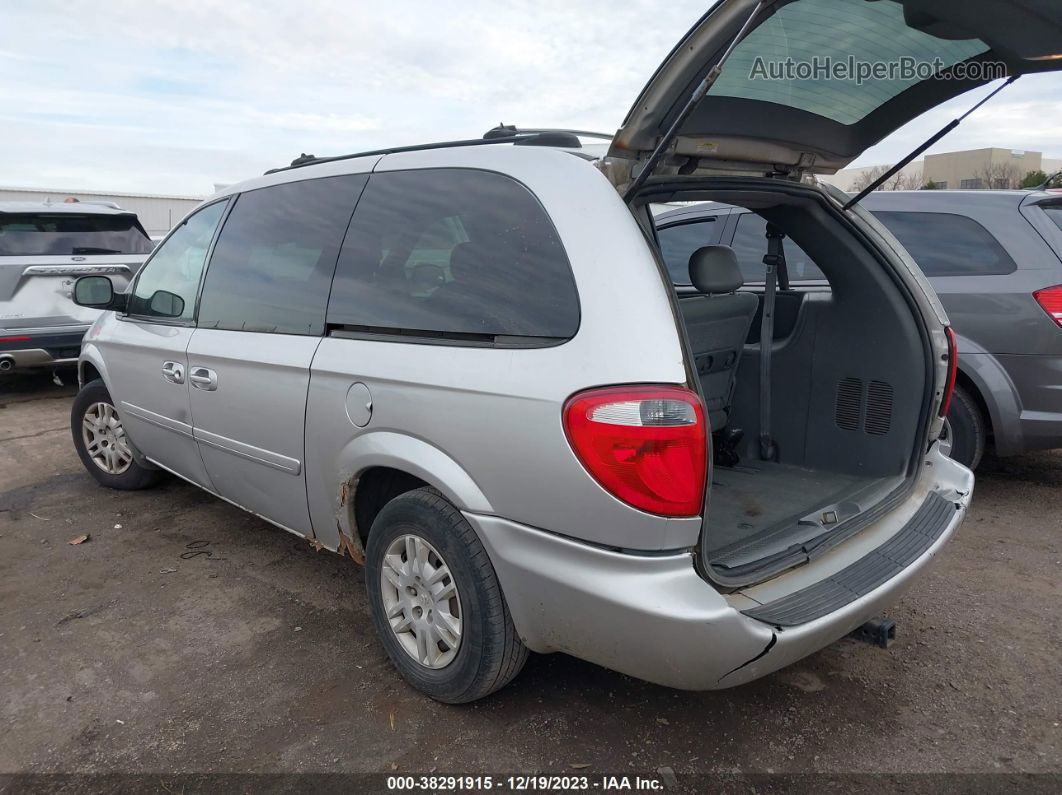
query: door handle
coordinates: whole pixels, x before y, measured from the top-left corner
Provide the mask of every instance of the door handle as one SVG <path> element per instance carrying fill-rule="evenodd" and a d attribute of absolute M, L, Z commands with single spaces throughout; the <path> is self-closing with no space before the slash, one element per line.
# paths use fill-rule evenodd
<path fill-rule="evenodd" d="M 165 361 L 162 367 L 162 374 L 164 379 L 175 384 L 184 384 L 185 370 L 183 365 L 177 362 L 171 361 Z"/>
<path fill-rule="evenodd" d="M 194 367 L 190 369 L 189 381 L 193 387 L 206 391 L 214 391 L 217 389 L 218 381 L 216 372 L 208 368 L 202 367 Z"/>

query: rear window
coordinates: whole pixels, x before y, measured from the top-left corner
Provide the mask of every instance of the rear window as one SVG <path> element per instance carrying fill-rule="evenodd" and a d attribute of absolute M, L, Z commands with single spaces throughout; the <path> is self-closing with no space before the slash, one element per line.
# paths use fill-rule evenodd
<path fill-rule="evenodd" d="M 1062 205 L 1049 205 L 1047 206 L 1041 206 L 1045 214 L 1062 230 Z"/>
<path fill-rule="evenodd" d="M 501 174 L 463 169 L 436 169 L 373 174 L 357 207 L 340 258 L 328 307 L 328 324 L 362 331 L 459 338 L 465 334 L 476 338 L 504 336 L 563 339 L 573 337 L 580 323 L 577 291 L 564 249 L 552 224 L 538 200 L 521 184 Z"/>
<path fill-rule="evenodd" d="M 762 216 L 749 212 L 739 216 L 732 245 L 738 260 L 742 275 L 746 283 L 763 283 L 766 279 L 766 267 L 762 260 L 767 253 L 766 221 Z M 791 282 L 812 281 L 825 281 L 826 277 L 806 253 L 792 240 L 787 237 L 783 239 L 783 250 L 786 262 L 788 276 Z"/>
<path fill-rule="evenodd" d="M 148 254 L 154 245 L 140 225 L 135 215 L 53 213 L 13 214 L 0 214 L 0 256 L 55 256 L 109 254 Z"/>
<path fill-rule="evenodd" d="M 944 70 L 990 49 L 981 39 L 952 39 L 933 36 L 907 26 L 904 6 L 898 2 L 853 2 L 849 0 L 801 0 L 785 5 L 742 40 L 726 64 L 709 95 L 757 100 L 805 110 L 845 125 L 852 125 L 926 77 L 915 73 L 913 64 L 939 65 Z M 859 73 L 867 68 L 885 71 L 868 75 Z M 838 68 L 856 72 L 844 75 Z"/>
<path fill-rule="evenodd" d="M 690 285 L 689 268 L 690 257 L 698 248 L 718 243 L 725 216 L 711 216 L 689 223 L 682 223 L 659 229 L 657 233 L 661 254 L 668 269 L 672 282 L 677 285 Z"/>
<path fill-rule="evenodd" d="M 1015 272 L 1017 265 L 995 238 L 979 222 L 958 214 L 892 211 L 877 211 L 873 214 L 884 224 L 907 250 L 926 276 L 960 276 L 1003 275 Z"/>

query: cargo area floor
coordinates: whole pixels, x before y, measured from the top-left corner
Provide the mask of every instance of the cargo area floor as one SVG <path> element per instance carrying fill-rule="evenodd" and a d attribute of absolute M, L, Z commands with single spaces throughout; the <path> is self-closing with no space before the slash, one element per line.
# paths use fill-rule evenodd
<path fill-rule="evenodd" d="M 821 507 L 827 506 L 871 484 L 875 479 L 824 471 L 806 469 L 790 465 L 759 461 L 744 462 L 733 468 L 715 467 L 708 514 L 709 523 L 707 536 L 712 559 L 731 559 L 747 555 L 757 547 L 772 544 L 777 533 L 785 532 L 791 523 Z"/>

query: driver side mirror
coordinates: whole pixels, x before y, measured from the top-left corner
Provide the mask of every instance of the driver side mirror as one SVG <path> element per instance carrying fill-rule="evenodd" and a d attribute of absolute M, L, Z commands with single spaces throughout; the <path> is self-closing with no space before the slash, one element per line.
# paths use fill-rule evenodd
<path fill-rule="evenodd" d="M 73 301 L 79 306 L 102 310 L 114 309 L 119 310 L 124 308 L 126 295 L 122 294 L 115 294 L 110 277 L 90 275 L 81 277 L 76 280 L 73 290 Z"/>

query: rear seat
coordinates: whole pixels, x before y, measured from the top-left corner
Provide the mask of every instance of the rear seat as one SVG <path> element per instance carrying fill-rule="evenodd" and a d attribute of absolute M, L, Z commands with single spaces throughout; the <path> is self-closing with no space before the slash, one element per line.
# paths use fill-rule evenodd
<path fill-rule="evenodd" d="M 679 303 L 705 400 L 711 431 L 719 431 L 727 425 L 737 368 L 750 327 L 759 305 L 759 299 L 753 294 L 736 292 L 744 283 L 734 250 L 721 244 L 698 248 L 690 257 L 689 272 L 691 283 L 703 296 L 683 298 Z"/>

